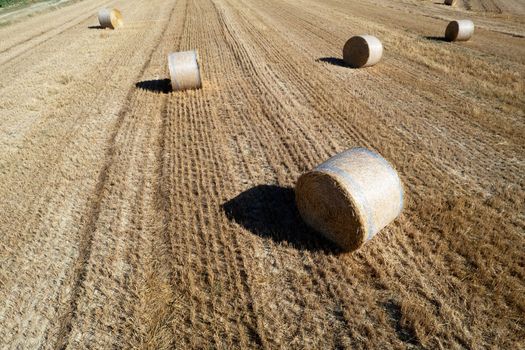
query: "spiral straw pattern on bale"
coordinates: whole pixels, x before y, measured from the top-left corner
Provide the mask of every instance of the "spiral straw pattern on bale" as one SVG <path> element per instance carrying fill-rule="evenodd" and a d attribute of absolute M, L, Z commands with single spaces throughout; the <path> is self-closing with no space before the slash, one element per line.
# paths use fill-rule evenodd
<path fill-rule="evenodd" d="M 168 59 L 168 63 L 172 88 L 174 90 L 198 89 L 202 86 L 198 55 L 197 51 L 193 50 L 192 51 L 178 52 L 169 54 Z"/>
<path fill-rule="evenodd" d="M 470 20 L 458 20 L 454 21 L 451 21 L 448 25 L 445 32 L 445 38 L 449 41 L 465 41 L 469 40 L 472 36 L 474 32 L 474 23 Z"/>
<path fill-rule="evenodd" d="M 299 212 L 307 224 L 347 251 L 352 251 L 360 247 L 399 215 L 403 207 L 403 189 L 398 174 L 390 164 L 378 154 L 363 148 L 354 148 L 343 152 L 329 159 L 311 171 L 302 175 L 299 179 L 296 186 L 296 200 Z"/>
<path fill-rule="evenodd" d="M 123 20 L 121 12 L 117 9 L 111 9 L 103 8 L 98 13 L 98 19 L 101 27 L 114 29 L 123 26 Z"/>
<path fill-rule="evenodd" d="M 371 35 L 361 35 L 359 36 L 355 36 L 349 39 L 345 44 L 343 48 L 343 59 L 346 64 L 354 68 L 359 68 L 372 66 L 379 62 L 383 53 L 383 46 L 379 39 Z"/>

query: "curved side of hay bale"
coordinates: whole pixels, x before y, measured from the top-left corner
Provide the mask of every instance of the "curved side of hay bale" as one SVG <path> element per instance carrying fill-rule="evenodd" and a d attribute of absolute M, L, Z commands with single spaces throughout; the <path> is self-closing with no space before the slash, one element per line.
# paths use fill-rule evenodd
<path fill-rule="evenodd" d="M 469 40 L 472 36 L 474 32 L 474 23 L 470 20 L 458 20 L 452 21 L 447 25 L 445 32 L 445 38 L 449 41 L 465 41 Z"/>
<path fill-rule="evenodd" d="M 350 251 L 356 250 L 383 228 L 391 222 L 401 213 L 403 206 L 403 189 L 398 174 L 390 164 L 378 154 L 363 148 L 354 148 L 336 155 L 300 177 L 296 185 L 296 201 L 299 212 L 307 224 L 344 249 Z"/>
<path fill-rule="evenodd" d="M 372 66 L 379 62 L 383 53 L 383 46 L 380 40 L 374 36 L 370 35 L 359 35 L 351 38 L 346 42 L 343 48 L 343 59 L 345 63 L 352 67 L 357 68 Z"/>
<path fill-rule="evenodd" d="M 202 87 L 198 55 L 196 50 L 172 53 L 168 54 L 168 64 L 171 80 L 172 89 L 175 90 L 198 89 Z"/>
<path fill-rule="evenodd" d="M 114 29 L 123 26 L 123 20 L 121 12 L 117 9 L 109 9 L 105 8 L 98 11 L 98 19 L 101 27 Z"/>

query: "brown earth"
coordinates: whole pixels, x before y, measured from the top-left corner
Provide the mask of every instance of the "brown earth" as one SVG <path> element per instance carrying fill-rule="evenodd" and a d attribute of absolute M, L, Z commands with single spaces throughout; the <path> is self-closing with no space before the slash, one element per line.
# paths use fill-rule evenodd
<path fill-rule="evenodd" d="M 374 348 L 525 348 L 525 60 L 524 17 L 448 8 L 430 1 L 352 0 L 151 0 L 86 0 L 0 28 L 0 285 L 0 348 L 17 348 Z M 406 204 L 404 214 L 355 254 L 343 254 L 305 226 L 294 207 L 293 185 L 300 174 L 338 152 L 357 145 L 378 151 L 397 168 L 405 186 Z M 169 90 L 167 53 L 198 48 L 204 82 L 203 90 L 176 93 Z M 357 71 L 341 65 L 341 48 L 350 35 L 373 33 L 383 41 L 386 53 L 379 65 Z M 459 17 L 472 18 L 478 27 L 471 42 L 448 43 L 441 40 L 448 20 Z M 116 31 L 98 29 L 95 14 L 102 5 L 121 8 L 127 25 Z"/>

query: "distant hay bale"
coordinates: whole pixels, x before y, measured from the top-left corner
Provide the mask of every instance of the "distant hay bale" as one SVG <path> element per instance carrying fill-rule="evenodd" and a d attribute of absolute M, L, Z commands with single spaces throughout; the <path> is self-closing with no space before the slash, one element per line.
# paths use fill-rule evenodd
<path fill-rule="evenodd" d="M 352 67 L 357 68 L 366 67 L 374 65 L 381 59 L 383 52 L 383 46 L 379 39 L 374 36 L 368 35 L 361 35 L 359 36 L 355 36 L 349 39 L 345 44 L 343 50 L 343 59 L 345 63 Z"/>
<path fill-rule="evenodd" d="M 352 251 L 360 247 L 399 215 L 403 207 L 403 189 L 398 174 L 390 164 L 378 154 L 363 148 L 354 148 L 336 155 L 300 177 L 296 185 L 296 199 L 298 210 L 307 224 L 347 251 Z"/>
<path fill-rule="evenodd" d="M 470 39 L 474 32 L 474 23 L 470 20 L 458 20 L 456 21 L 451 21 L 446 28 L 445 34 L 445 38 L 449 41 L 466 41 Z"/>
<path fill-rule="evenodd" d="M 196 50 L 182 52 L 170 53 L 168 57 L 168 63 L 171 80 L 172 90 L 200 89 L 202 85 L 197 51 Z"/>
<path fill-rule="evenodd" d="M 454 6 L 456 5 L 457 1 L 458 0 L 445 0 L 444 3 L 445 5 Z"/>
<path fill-rule="evenodd" d="M 123 26 L 123 20 L 121 12 L 117 9 L 109 9 L 105 8 L 98 11 L 98 19 L 101 27 L 114 29 Z"/>

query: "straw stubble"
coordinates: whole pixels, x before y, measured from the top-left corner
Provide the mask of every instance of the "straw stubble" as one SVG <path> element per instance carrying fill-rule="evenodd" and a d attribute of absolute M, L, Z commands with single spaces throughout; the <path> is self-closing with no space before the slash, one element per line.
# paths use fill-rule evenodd
<path fill-rule="evenodd" d="M 126 0 L 118 3 L 127 20 L 169 19 L 108 35 L 86 28 L 105 0 L 83 0 L 0 28 L 0 304 L 0 348 L 231 348 L 447 348 L 523 348 L 523 280 L 524 219 L 520 209 L 525 197 L 522 110 L 524 49 L 520 38 L 487 29 L 466 49 L 419 38 L 422 33 L 444 33 L 447 22 L 437 19 L 448 9 L 426 1 L 414 8 L 411 3 L 380 0 L 315 1 L 251 0 Z M 407 198 L 402 215 L 356 253 L 336 255 L 304 226 L 294 203 L 293 185 L 302 172 L 311 169 L 350 143 L 375 148 L 401 172 Z M 332 55 L 335 43 L 341 50 L 349 31 L 379 33 L 390 55 L 381 67 L 358 71 L 316 63 L 315 58 Z M 197 48 L 206 65 L 201 72 L 207 89 L 173 94 L 157 93 L 163 82 L 153 83 L 153 90 L 135 88 L 135 83 L 167 76 L 167 53 Z M 494 28 L 519 30 L 519 19 L 469 12 Z M 239 202 L 240 220 L 229 217 L 220 207 L 247 191 L 251 195 Z"/>

